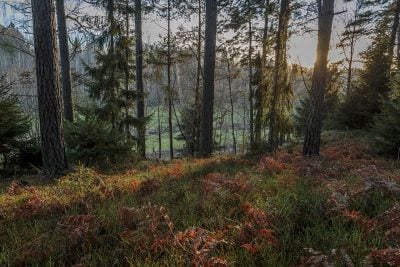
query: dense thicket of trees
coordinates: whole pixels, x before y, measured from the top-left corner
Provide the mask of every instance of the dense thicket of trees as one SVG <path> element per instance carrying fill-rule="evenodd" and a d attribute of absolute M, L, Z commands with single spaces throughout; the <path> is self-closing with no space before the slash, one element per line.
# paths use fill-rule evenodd
<path fill-rule="evenodd" d="M 372 1 L 347 1 L 343 4 L 333 0 L 317 0 L 309 2 L 290 0 L 205 1 L 201 0 L 182 1 L 106 0 L 77 1 L 67 7 L 63 0 L 32 1 L 29 3 L 4 3 L 12 6 L 15 12 L 23 12 L 26 18 L 0 30 L 0 53 L 10 54 L 15 50 L 35 60 L 36 76 L 26 71 L 17 74 L 13 73 L 2 79 L 3 84 L 13 79 L 15 86 L 6 93 L 11 108 L 7 112 L 16 118 L 16 129 L 8 138 L 17 144 L 29 132 L 27 119 L 21 112 L 28 105 L 39 110 L 38 121 L 32 115 L 32 125 L 40 124 L 40 141 L 42 149 L 44 169 L 51 173 L 59 173 L 67 168 L 64 143 L 63 116 L 68 123 L 68 150 L 73 160 L 81 155 L 89 165 L 95 161 L 115 162 L 119 157 L 118 153 L 133 160 L 132 151 L 144 158 L 150 155 L 153 142 L 157 143 L 158 157 L 162 158 L 164 147 L 168 149 L 169 159 L 186 153 L 192 156 L 211 156 L 215 151 L 248 152 L 271 152 L 288 142 L 304 137 L 304 156 L 318 155 L 322 131 L 326 129 L 362 129 L 375 135 L 375 145 L 380 153 L 394 155 L 399 150 L 398 121 L 398 77 L 400 70 L 400 0 Z M 312 31 L 318 43 L 314 68 L 307 68 L 290 58 L 289 51 L 292 34 L 307 36 Z M 143 22 L 146 16 L 166 22 L 159 25 L 162 32 L 159 42 L 149 43 L 142 37 L 147 35 Z M 28 81 L 37 80 L 37 95 L 20 94 L 18 88 L 33 83 Z M 335 48 L 331 39 L 333 23 L 341 23 L 344 29 L 340 34 Z M 2 164 L 7 165 L 9 151 L 17 150 L 2 144 Z M 329 61 L 330 49 L 338 49 L 343 59 L 336 61 Z M 90 153 L 107 153 L 107 148 L 112 157 L 92 157 Z M 34 47 L 30 44 L 28 36 L 33 26 Z M 0 62 L 0 71 L 7 70 L 9 65 Z M 98 12 L 84 13 L 86 8 L 92 8 Z M 16 59 L 12 56 L 6 56 L 7 63 Z M 38 100 L 28 104 L 25 98 Z M 361 45 L 367 41 L 370 45 L 366 48 Z M 174 26 L 188 21 L 187 25 Z"/>

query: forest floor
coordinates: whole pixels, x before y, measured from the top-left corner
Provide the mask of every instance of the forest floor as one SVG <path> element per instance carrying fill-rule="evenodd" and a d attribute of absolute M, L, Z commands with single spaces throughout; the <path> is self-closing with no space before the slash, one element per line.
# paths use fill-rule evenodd
<path fill-rule="evenodd" d="M 147 162 L 136 168 L 120 174 L 106 175 L 84 168 L 79 168 L 73 173 L 52 183 L 33 182 L 25 187 L 13 181 L 0 188 L 0 266 L 22 266 L 29 265 L 52 266 L 294 266 L 400 266 L 400 170 L 398 163 L 369 154 L 367 145 L 349 134 L 330 133 L 325 135 L 320 158 L 308 159 L 302 157 L 299 146 L 294 145 L 284 148 L 272 155 L 239 157 L 227 156 L 196 160 L 179 160 L 168 163 Z"/>

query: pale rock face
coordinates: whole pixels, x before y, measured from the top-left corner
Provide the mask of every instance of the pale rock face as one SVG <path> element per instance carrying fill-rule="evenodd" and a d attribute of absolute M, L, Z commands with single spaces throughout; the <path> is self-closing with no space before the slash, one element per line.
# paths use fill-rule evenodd
<path fill-rule="evenodd" d="M 24 36 L 17 28 L 12 25 L 7 27 L 0 25 L 0 74 L 7 74 L 7 80 L 14 83 L 12 93 L 16 94 L 19 98 L 22 106 L 25 112 L 34 116 L 37 112 L 37 97 L 36 82 L 34 66 L 34 54 L 32 45 L 33 41 L 28 37 Z M 75 55 L 71 61 L 71 69 L 74 83 L 73 96 L 75 99 L 79 99 L 79 96 L 85 92 L 85 86 L 78 83 L 76 77 L 85 72 L 83 62 L 91 66 L 95 62 L 93 49 L 88 48 L 76 52 Z"/>

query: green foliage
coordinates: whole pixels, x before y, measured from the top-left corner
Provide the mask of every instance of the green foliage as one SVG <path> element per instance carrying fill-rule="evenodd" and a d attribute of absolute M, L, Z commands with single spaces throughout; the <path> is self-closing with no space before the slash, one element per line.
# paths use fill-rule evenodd
<path fill-rule="evenodd" d="M 199 125 L 196 125 L 196 120 L 193 118 L 196 118 L 198 110 L 196 109 L 195 105 L 188 106 L 182 107 L 181 114 L 181 125 L 182 133 L 179 139 L 185 141 L 185 151 L 188 155 L 195 156 L 199 151 L 199 144 L 200 132 Z"/>
<path fill-rule="evenodd" d="M 390 155 L 398 157 L 400 154 L 400 86 L 399 84 L 400 80 L 400 76 L 398 76 L 392 81 L 392 86 L 393 90 L 391 99 L 383 99 L 381 107 L 381 113 L 376 115 L 374 119 L 374 124 L 373 131 L 375 138 L 375 142 L 373 147 L 376 152 L 382 154 Z"/>
<path fill-rule="evenodd" d="M 101 168 L 109 167 L 114 164 L 118 165 L 132 161 L 134 155 L 131 142 L 126 140 L 126 137 L 120 132 L 114 128 L 113 128 L 111 124 L 104 121 L 93 111 L 93 107 L 86 109 L 81 109 L 81 114 L 74 123 L 66 123 L 65 137 L 69 151 L 69 155 L 73 161 L 82 163 L 87 166 L 93 166 Z"/>
<path fill-rule="evenodd" d="M 16 167 L 16 160 L 19 156 L 20 150 L 26 146 L 29 142 L 28 134 L 30 130 L 31 124 L 30 118 L 24 114 L 19 105 L 18 99 L 10 94 L 10 92 L 12 85 L 6 81 L 6 77 L 4 75 L 0 77 L 0 154 L 3 158 L 3 171 L 9 171 Z"/>
<path fill-rule="evenodd" d="M 121 132 L 125 131 L 126 135 L 131 135 L 129 128 L 132 126 L 139 126 L 139 121 L 131 115 L 131 110 L 134 104 L 136 94 L 131 85 L 134 79 L 133 52 L 133 39 L 130 35 L 130 28 L 127 28 L 126 19 L 133 14 L 133 10 L 131 6 L 127 5 L 125 1 L 97 1 L 97 5 L 102 6 L 107 16 L 106 22 L 101 29 L 102 33 L 96 41 L 97 48 L 96 57 L 96 67 L 86 67 L 89 74 L 90 78 L 86 83 L 89 88 L 89 96 L 99 102 L 97 113 L 100 119 L 110 122 L 114 128 L 117 128 Z"/>
<path fill-rule="evenodd" d="M 329 68 L 327 83 L 327 86 L 323 108 L 324 129 L 330 129 L 335 128 L 334 124 L 336 119 L 336 110 L 339 104 L 340 98 L 340 75 L 341 73 L 337 66 L 338 65 L 331 65 Z M 301 99 L 299 103 L 295 109 L 294 120 L 294 124 L 296 132 L 299 136 L 303 135 L 305 129 L 307 125 L 307 121 L 309 112 L 310 99 L 310 92 L 311 91 L 307 90 L 307 94 Z"/>
<path fill-rule="evenodd" d="M 348 96 L 343 104 L 339 108 L 338 124 L 345 128 L 356 129 L 361 129 L 371 127 L 373 123 L 373 117 L 380 112 L 380 103 L 379 99 L 388 97 L 390 76 L 390 62 L 388 50 L 389 48 L 389 33 L 388 35 L 389 24 L 387 19 L 383 19 L 379 24 L 372 44 L 366 52 L 362 55 L 365 62 L 364 68 L 361 72 L 358 82 L 354 85 L 354 91 Z"/>

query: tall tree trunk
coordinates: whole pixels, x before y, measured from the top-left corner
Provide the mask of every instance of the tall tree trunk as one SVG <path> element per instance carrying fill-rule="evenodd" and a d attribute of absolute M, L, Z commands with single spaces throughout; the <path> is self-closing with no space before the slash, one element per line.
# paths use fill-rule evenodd
<path fill-rule="evenodd" d="M 68 36 L 66 22 L 65 8 L 64 4 L 64 0 L 56 0 L 56 4 L 58 32 L 60 53 L 61 76 L 62 84 L 63 101 L 64 109 L 64 115 L 66 120 L 73 122 L 74 120 L 73 106 L 72 93 L 71 72 L 70 67 L 70 58 L 68 42 Z"/>
<path fill-rule="evenodd" d="M 279 132 L 277 128 L 277 106 L 279 98 L 280 92 L 282 90 L 280 82 L 281 78 L 282 63 L 284 62 L 286 56 L 285 52 L 286 50 L 287 34 L 288 22 L 290 14 L 290 0 L 281 0 L 281 7 L 279 17 L 279 22 L 278 29 L 276 37 L 275 60 L 272 97 L 270 117 L 269 138 L 269 147 L 270 151 L 274 150 L 278 147 L 279 143 Z"/>
<path fill-rule="evenodd" d="M 230 101 L 231 115 L 231 126 L 233 142 L 234 153 L 237 154 L 237 144 L 235 132 L 234 115 L 234 104 L 232 92 L 232 86 L 231 67 L 230 61 L 227 50 L 226 52 L 227 67 L 228 75 L 228 84 Z"/>
<path fill-rule="evenodd" d="M 158 86 L 156 91 L 157 103 L 157 114 L 158 132 L 158 156 L 160 160 L 162 156 L 162 135 L 161 137 L 162 130 L 162 126 L 160 114 L 160 104 L 161 106 L 159 92 Z"/>
<path fill-rule="evenodd" d="M 264 115 L 265 101 L 268 86 L 267 85 L 267 81 L 266 77 L 267 75 L 266 70 L 268 47 L 268 30 L 270 7 L 270 0 L 265 0 L 264 27 L 262 41 L 261 76 L 259 88 L 257 92 L 257 99 L 258 101 L 256 118 L 255 125 L 255 146 L 260 146 L 262 141 L 262 128 Z"/>
<path fill-rule="evenodd" d="M 243 104 L 243 121 L 242 138 L 242 152 L 244 153 L 246 150 L 246 129 L 247 125 L 246 119 L 247 107 L 246 105 L 247 101 L 248 100 L 244 99 Z"/>
<path fill-rule="evenodd" d="M 167 47 L 168 45 L 167 52 L 167 64 L 168 94 L 168 121 L 169 133 L 170 153 L 170 158 L 173 159 L 174 157 L 173 135 L 172 110 L 172 98 L 171 77 L 171 63 L 172 65 L 171 58 L 171 0 L 168 0 L 168 19 L 167 17 L 168 22 Z"/>
<path fill-rule="evenodd" d="M 253 100 L 254 102 L 254 96 L 252 80 L 253 76 L 253 64 L 252 55 L 253 55 L 252 51 L 253 47 L 252 42 L 253 38 L 252 27 L 252 17 L 251 4 L 249 0 L 247 1 L 248 7 L 248 16 L 249 38 L 248 56 L 249 66 L 249 99 L 250 115 L 249 113 L 250 119 L 250 147 L 252 148 L 254 145 L 254 105 Z"/>
<path fill-rule="evenodd" d="M 360 5 L 358 1 L 356 3 L 356 7 L 354 17 L 352 32 L 350 39 L 350 56 L 348 62 L 347 84 L 346 89 L 346 94 L 348 97 L 352 90 L 352 86 L 353 66 L 354 59 L 356 40 L 356 36 L 357 26 L 355 22 L 358 20 L 359 11 L 360 9 Z"/>
<path fill-rule="evenodd" d="M 213 150 L 213 122 L 214 100 L 215 72 L 216 48 L 217 17 L 217 1 L 213 0 L 206 0 L 206 19 L 205 42 L 204 69 L 204 82 L 202 108 L 201 137 L 201 154 L 203 157 L 207 157 L 211 155 Z"/>
<path fill-rule="evenodd" d="M 137 114 L 140 124 L 138 130 L 138 151 L 140 155 L 144 158 L 146 157 L 146 136 L 145 113 L 144 95 L 143 74 L 143 52 L 142 29 L 142 4 L 141 0 L 135 0 L 135 20 L 136 42 L 136 74 L 137 96 Z"/>
<path fill-rule="evenodd" d="M 107 4 L 108 6 L 108 21 L 110 24 L 110 33 L 109 31 L 110 36 L 109 51 L 108 50 L 109 55 L 114 56 L 115 54 L 115 34 L 114 32 L 116 28 L 116 26 L 114 14 L 115 8 L 114 4 L 114 0 L 108 0 Z M 111 80 L 113 85 L 114 84 L 116 68 L 116 63 L 113 58 L 111 64 L 111 68 L 110 79 Z M 117 115 L 115 110 L 113 109 L 111 112 L 111 120 L 112 128 L 115 129 L 117 125 L 116 126 L 117 120 Z M 115 102 L 116 96 L 117 91 L 116 93 L 117 88 L 116 88 L 112 85 L 112 88 L 109 88 L 111 97 Z"/>
<path fill-rule="evenodd" d="M 310 111 L 307 124 L 303 149 L 303 154 L 309 156 L 318 155 L 320 150 L 320 145 L 322 126 L 322 120 L 323 106 L 327 82 L 328 66 L 327 68 L 329 50 L 334 14 L 334 0 L 318 0 L 318 33 L 317 58 L 314 67 L 314 71 L 312 79 L 311 100 Z"/>
<path fill-rule="evenodd" d="M 55 9 L 53 0 L 31 0 L 32 7 L 33 27 L 34 38 L 36 69 L 38 97 L 40 124 L 41 144 L 44 169 L 50 174 L 58 174 L 63 172 L 67 167 L 63 133 L 62 110 L 62 102 L 60 86 L 56 36 Z"/>
<path fill-rule="evenodd" d="M 200 132 L 201 114 L 200 91 L 200 85 L 202 73 L 201 59 L 202 47 L 202 0 L 198 0 L 198 29 L 197 58 L 197 68 L 196 81 L 195 104 L 195 108 L 196 114 L 194 114 L 194 147 L 193 151 L 195 154 L 199 152 L 200 144 Z"/>
<path fill-rule="evenodd" d="M 400 0 L 397 0 L 396 3 L 395 10 L 394 19 L 391 31 L 390 38 L 389 55 L 389 59 L 392 64 L 393 61 L 394 51 L 396 43 L 396 37 L 398 32 L 400 20 Z"/>
<path fill-rule="evenodd" d="M 126 122 L 125 124 L 127 139 L 129 142 L 131 139 L 131 135 L 129 117 L 129 106 L 128 104 L 130 100 L 128 94 L 130 87 L 129 89 L 130 77 L 129 65 L 130 59 L 130 51 L 129 46 L 125 46 L 125 64 L 124 68 L 125 80 L 125 87 L 126 97 L 125 102 L 126 100 L 125 111 Z M 126 0 L 125 4 L 126 6 L 126 12 L 125 23 L 126 33 L 125 37 L 127 41 L 129 40 L 130 36 L 130 25 L 129 20 L 130 18 L 128 10 L 129 8 L 129 0 Z"/>
<path fill-rule="evenodd" d="M 400 27 L 398 28 L 397 39 L 397 73 L 400 74 Z"/>
<path fill-rule="evenodd" d="M 352 86 L 352 78 L 353 66 L 355 47 L 355 33 L 353 33 L 351 38 L 350 45 L 350 57 L 348 63 L 347 83 L 346 90 L 346 96 L 349 96 L 350 92 L 351 94 Z M 353 31 L 355 30 L 354 28 Z"/>

